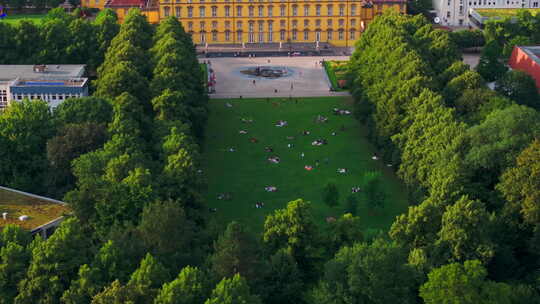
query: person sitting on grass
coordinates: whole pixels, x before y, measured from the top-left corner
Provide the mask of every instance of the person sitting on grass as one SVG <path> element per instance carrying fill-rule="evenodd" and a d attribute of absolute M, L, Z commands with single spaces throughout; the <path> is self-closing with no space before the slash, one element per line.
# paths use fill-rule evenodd
<path fill-rule="evenodd" d="M 337 172 L 341 174 L 345 174 L 347 171 L 347 169 L 343 168 L 339 168 L 338 167 Z"/>
<path fill-rule="evenodd" d="M 309 171 L 313 170 L 313 167 L 310 165 L 306 165 L 304 166 L 305 170 Z"/>
<path fill-rule="evenodd" d="M 265 189 L 265 191 L 270 192 L 275 192 L 277 191 L 277 187 L 273 186 L 266 186 Z"/>
<path fill-rule="evenodd" d="M 231 152 L 235 152 L 236 151 L 234 147 L 230 147 L 228 151 Z"/>
<path fill-rule="evenodd" d="M 352 193 L 356 193 L 360 192 L 361 188 L 360 190 L 360 187 L 352 187 L 351 190 Z"/>
<path fill-rule="evenodd" d="M 310 133 L 310 131 L 305 130 L 301 133 L 304 135 L 309 135 Z"/>
<path fill-rule="evenodd" d="M 272 162 L 270 163 L 274 163 L 276 164 L 280 162 L 280 158 L 276 156 L 272 156 L 268 158 L 268 161 Z"/>
<path fill-rule="evenodd" d="M 288 123 L 286 122 L 288 121 L 280 120 L 276 123 L 276 125 L 274 126 L 278 127 L 282 127 L 287 126 Z"/>
<path fill-rule="evenodd" d="M 241 130 L 240 129 L 239 134 L 246 134 L 249 133 L 245 130 Z"/>

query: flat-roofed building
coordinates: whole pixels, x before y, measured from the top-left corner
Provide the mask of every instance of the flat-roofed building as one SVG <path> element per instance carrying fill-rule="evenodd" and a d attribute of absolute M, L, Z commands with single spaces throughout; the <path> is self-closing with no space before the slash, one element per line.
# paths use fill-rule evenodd
<path fill-rule="evenodd" d="M 63 202 L 49 198 L 28 193 L 0 186 L 0 229 L 9 224 L 14 224 L 28 231 L 33 234 L 38 234 L 45 238 L 49 237 L 63 220 L 65 215 L 71 213 L 70 208 Z"/>
<path fill-rule="evenodd" d="M 540 46 L 515 46 L 513 50 L 512 54 L 509 60 L 509 64 L 512 69 L 517 70 L 523 71 L 529 75 L 535 80 L 537 88 L 538 88 L 540 92 Z"/>
<path fill-rule="evenodd" d="M 53 108 L 57 106 L 67 98 L 88 96 L 88 78 L 84 77 L 85 69 L 85 65 L 54 65 L 0 65 L 0 109 L 7 107 L 11 101 L 21 101 L 25 98 L 30 99 L 40 99 L 47 102 Z"/>

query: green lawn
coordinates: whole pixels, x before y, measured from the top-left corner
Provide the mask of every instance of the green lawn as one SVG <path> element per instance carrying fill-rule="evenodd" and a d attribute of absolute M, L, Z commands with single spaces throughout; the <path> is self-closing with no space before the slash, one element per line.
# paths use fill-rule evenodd
<path fill-rule="evenodd" d="M 25 20 L 31 21 L 37 23 L 37 24 L 41 23 L 43 19 L 46 15 L 45 14 L 27 15 L 8 15 L 6 18 L 0 19 L 0 22 L 5 22 L 13 24 L 18 24 L 20 21 Z"/>
<path fill-rule="evenodd" d="M 383 174 L 385 191 L 388 199 L 383 210 L 369 210 L 361 193 L 357 194 L 360 201 L 358 213 L 365 229 L 387 229 L 397 215 L 403 213 L 407 207 L 406 193 L 403 186 L 385 164 L 371 159 L 374 151 L 363 134 L 364 130 L 351 115 L 341 116 L 333 115 L 332 108 L 351 109 L 350 99 L 341 97 L 326 98 L 300 98 L 298 103 L 284 99 L 258 99 L 210 100 L 211 111 L 204 150 L 205 168 L 208 178 L 208 192 L 206 197 L 209 207 L 217 208 L 216 217 L 222 223 L 239 220 L 256 232 L 262 231 L 265 217 L 275 209 L 282 208 L 290 201 L 301 198 L 312 202 L 314 215 L 318 223 L 322 224 L 328 216 L 338 217 L 343 214 L 344 202 L 354 186 L 359 186 L 361 176 L 368 171 L 379 171 Z M 340 206 L 331 208 L 322 202 L 321 195 L 322 188 L 330 180 L 334 180 L 338 185 L 340 192 Z M 232 200 L 218 200 L 216 195 L 228 192 L 232 194 Z M 320 138 L 327 139 L 328 145 L 312 146 L 312 141 Z M 315 123 L 315 117 L 320 114 L 329 118 L 328 123 Z M 280 164 L 270 163 L 267 158 L 273 155 L 279 156 Z M 289 124 L 284 127 L 275 127 L 277 120 L 286 120 Z M 265 192 L 266 185 L 278 187 L 278 192 Z M 305 165 L 315 166 L 316 159 L 321 164 L 310 171 L 304 170 Z M 345 168 L 349 171 L 345 174 L 337 173 L 337 168 Z M 256 202 L 264 202 L 264 208 L 255 208 Z M 264 147 L 272 147 L 274 151 L 268 154 Z M 243 118 L 252 119 L 252 123 L 241 122 Z M 301 135 L 304 130 L 310 131 L 311 135 Z M 258 139 L 258 143 L 249 142 L 252 137 Z M 239 130 L 246 130 L 248 134 L 240 134 Z M 287 148 L 289 143 L 293 144 L 293 148 Z M 234 152 L 227 151 L 233 146 Z M 295 136 L 291 141 L 287 136 Z M 340 131 L 343 125 L 346 131 Z M 226 107 L 227 102 L 233 107 Z M 301 158 L 302 151 L 306 156 Z"/>
<path fill-rule="evenodd" d="M 517 15 L 518 11 L 525 10 L 529 11 L 533 16 L 534 16 L 540 12 L 540 9 L 493 9 L 489 8 L 487 9 L 475 9 L 481 16 L 486 17 L 498 17 L 502 18 L 507 17 L 514 17 Z"/>

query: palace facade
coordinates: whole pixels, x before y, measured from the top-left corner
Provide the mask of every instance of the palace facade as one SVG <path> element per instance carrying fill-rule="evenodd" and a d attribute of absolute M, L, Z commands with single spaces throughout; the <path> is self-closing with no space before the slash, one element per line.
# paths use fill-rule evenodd
<path fill-rule="evenodd" d="M 344 0 L 325 1 L 321 0 L 300 0 L 296 1 L 286 0 L 161 0 L 156 4 L 151 1 L 131 0 L 108 0 L 99 8 L 108 7 L 114 9 L 119 14 L 120 21 L 130 7 L 139 7 L 144 14 L 148 16 L 150 22 L 155 22 L 173 16 L 178 18 L 182 23 L 186 31 L 192 35 L 194 43 L 203 45 L 208 44 L 280 43 L 307 43 L 323 42 L 338 46 L 352 46 L 375 16 L 382 13 L 386 9 L 391 9 L 404 13 L 406 9 L 406 0 L 374 0 L 370 1 Z M 83 0 L 83 5 L 93 7 L 101 0 Z"/>

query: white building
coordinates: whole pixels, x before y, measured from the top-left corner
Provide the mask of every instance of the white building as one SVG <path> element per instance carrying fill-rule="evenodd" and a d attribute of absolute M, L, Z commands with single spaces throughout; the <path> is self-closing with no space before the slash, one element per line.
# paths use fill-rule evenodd
<path fill-rule="evenodd" d="M 88 96 L 88 78 L 83 77 L 85 70 L 85 65 L 0 65 L 0 110 L 8 106 L 11 101 L 20 101 L 25 98 L 32 99 L 40 99 L 47 102 L 53 108 L 60 104 L 65 98 Z"/>
<path fill-rule="evenodd" d="M 467 26 L 472 25 L 470 18 L 470 14 L 474 9 L 493 8 L 539 8 L 540 0 L 432 0 L 433 7 L 436 13 L 439 24 L 446 26 Z"/>

